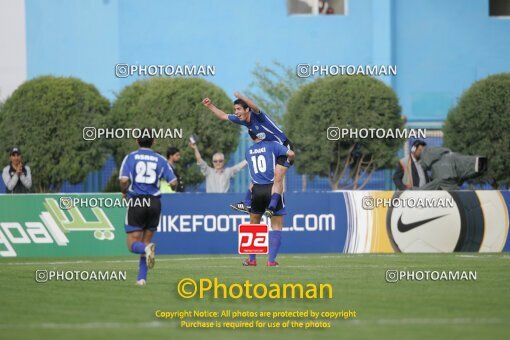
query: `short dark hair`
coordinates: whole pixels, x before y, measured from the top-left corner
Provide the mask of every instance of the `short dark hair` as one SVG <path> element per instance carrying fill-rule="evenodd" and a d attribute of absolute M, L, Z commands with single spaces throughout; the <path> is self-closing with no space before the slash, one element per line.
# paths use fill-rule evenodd
<path fill-rule="evenodd" d="M 234 104 L 235 105 L 239 105 L 243 107 L 245 109 L 249 108 L 248 104 L 243 100 L 241 99 L 237 99 L 233 102 Z"/>
<path fill-rule="evenodd" d="M 140 138 L 137 139 L 138 145 L 141 147 L 147 148 L 151 148 L 153 144 L 154 140 L 154 138 L 150 137 L 149 129 L 145 128 L 141 130 L 143 131 L 142 132 Z"/>
<path fill-rule="evenodd" d="M 172 156 L 177 153 L 181 151 L 176 147 L 171 146 L 169 147 L 168 147 L 166 155 L 167 156 L 167 160 L 170 156 Z"/>
<path fill-rule="evenodd" d="M 418 139 L 413 142 L 412 147 L 425 146 L 428 144 L 425 141 Z"/>
<path fill-rule="evenodd" d="M 423 146 L 424 147 L 428 144 L 424 141 L 418 139 L 413 142 L 411 147 L 410 152 L 413 153 L 416 151 L 419 146 Z"/>

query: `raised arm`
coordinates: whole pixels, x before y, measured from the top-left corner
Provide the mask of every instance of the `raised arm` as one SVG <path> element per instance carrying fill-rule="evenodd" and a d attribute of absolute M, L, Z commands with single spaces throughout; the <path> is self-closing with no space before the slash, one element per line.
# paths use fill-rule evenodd
<path fill-rule="evenodd" d="M 228 115 L 223 111 L 217 108 L 212 102 L 209 98 L 205 98 L 202 100 L 202 104 L 206 107 L 211 111 L 212 111 L 217 118 L 221 120 L 228 120 Z"/>
<path fill-rule="evenodd" d="M 246 160 L 242 160 L 242 161 L 238 163 L 230 168 L 231 172 L 231 176 L 233 176 L 245 167 L 248 163 Z"/>
<path fill-rule="evenodd" d="M 249 106 L 252 111 L 258 114 L 259 112 L 260 114 L 260 110 L 252 100 L 240 93 L 241 92 L 236 91 L 234 94 L 235 97 L 242 100 Z"/>
<path fill-rule="evenodd" d="M 198 149 L 197 145 L 195 144 L 190 143 L 189 146 L 193 149 L 195 157 L 197 161 L 197 165 L 198 165 L 203 175 L 207 177 L 209 172 L 214 171 L 208 165 L 202 158 Z"/>
<path fill-rule="evenodd" d="M 197 163 L 202 163 L 203 160 L 196 144 L 194 144 L 190 143 L 189 146 L 193 149 L 195 157 L 197 161 Z"/>

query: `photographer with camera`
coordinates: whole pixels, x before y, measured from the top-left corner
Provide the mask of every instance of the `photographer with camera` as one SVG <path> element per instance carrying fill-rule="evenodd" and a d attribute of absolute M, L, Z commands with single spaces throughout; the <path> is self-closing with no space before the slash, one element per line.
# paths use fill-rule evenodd
<path fill-rule="evenodd" d="M 473 156 L 465 155 L 454 152 L 447 148 L 439 147 L 427 148 L 422 151 L 420 159 L 421 166 L 427 171 L 431 171 L 431 181 L 424 186 L 420 186 L 419 190 L 459 190 L 461 185 L 466 181 L 483 175 L 488 170 L 488 159 L 484 156 Z"/>

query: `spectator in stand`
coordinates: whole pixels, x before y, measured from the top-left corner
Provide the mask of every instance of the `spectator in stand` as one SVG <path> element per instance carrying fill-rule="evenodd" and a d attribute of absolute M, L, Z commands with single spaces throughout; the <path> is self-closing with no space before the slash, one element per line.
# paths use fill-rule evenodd
<path fill-rule="evenodd" d="M 3 170 L 2 176 L 4 183 L 6 187 L 6 193 L 29 193 L 32 185 L 31 171 L 28 165 L 24 165 L 22 161 L 21 152 L 18 147 L 13 147 L 9 150 L 10 154 L 10 164 L 6 166 Z"/>
<path fill-rule="evenodd" d="M 196 159 L 202 173 L 206 178 L 206 193 L 227 193 L 230 187 L 230 181 L 232 177 L 247 165 L 246 159 L 233 166 L 225 168 L 225 162 L 223 153 L 215 153 L 212 158 L 213 166 L 212 168 L 203 160 L 196 144 L 190 142 L 190 147 L 193 149 Z"/>
<path fill-rule="evenodd" d="M 176 189 L 175 190 L 163 179 L 161 179 L 160 188 L 161 193 L 167 193 L 184 192 L 184 183 L 181 176 L 178 173 L 176 167 L 176 163 L 180 161 L 181 157 L 180 150 L 176 147 L 170 146 L 167 150 L 166 158 L 168 163 L 173 171 L 173 172 L 177 179 Z"/>

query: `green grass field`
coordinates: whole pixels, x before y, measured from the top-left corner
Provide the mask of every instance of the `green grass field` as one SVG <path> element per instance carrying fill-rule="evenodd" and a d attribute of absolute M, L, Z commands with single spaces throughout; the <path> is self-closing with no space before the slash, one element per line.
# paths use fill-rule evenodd
<path fill-rule="evenodd" d="M 299 339 L 303 338 L 324 339 L 354 338 L 359 339 L 431 338 L 452 339 L 508 339 L 510 330 L 510 254 L 461 254 L 429 255 L 283 255 L 279 257 L 280 267 L 270 268 L 263 266 L 242 268 L 240 256 L 158 256 L 155 269 L 149 273 L 149 285 L 142 287 L 136 286 L 137 260 L 135 256 L 122 258 L 82 258 L 0 259 L 0 339 L 162 339 L 258 339 L 262 338 Z M 327 311 L 356 310 L 358 318 L 332 320 L 330 329 L 182 329 L 178 320 L 157 319 L 154 314 L 157 309 L 167 311 L 195 310 L 286 311 L 304 310 Z M 253 283 L 330 283 L 333 287 L 333 299 L 313 300 L 288 299 L 284 300 L 214 299 L 209 295 L 205 298 L 182 299 L 177 293 L 177 282 L 186 276 L 196 279 L 217 277 L 222 283 L 243 283 L 248 279 Z M 71 281 L 35 282 L 35 270 L 127 270 L 127 281 L 91 282 Z M 410 270 L 464 270 L 477 272 L 477 281 L 403 281 L 389 284 L 384 280 L 387 269 Z"/>

